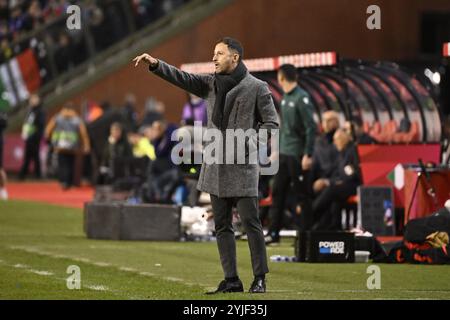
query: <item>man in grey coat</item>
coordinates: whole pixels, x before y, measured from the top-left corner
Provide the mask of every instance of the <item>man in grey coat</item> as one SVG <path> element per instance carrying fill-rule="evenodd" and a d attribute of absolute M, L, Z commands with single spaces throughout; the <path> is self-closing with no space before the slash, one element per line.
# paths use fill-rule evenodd
<path fill-rule="evenodd" d="M 207 103 L 207 130 L 220 130 L 225 136 L 225 130 L 244 130 L 277 129 L 279 125 L 277 116 L 268 85 L 250 74 L 242 61 L 243 55 L 243 48 L 237 40 L 226 37 L 215 44 L 213 59 L 215 70 L 215 74 L 201 75 L 187 73 L 147 54 L 142 54 L 134 59 L 136 67 L 142 61 L 149 65 L 149 70 L 158 76 L 180 88 L 205 99 Z M 235 238 L 232 223 L 232 209 L 235 205 L 247 234 L 253 268 L 254 280 L 248 291 L 252 293 L 262 293 L 266 292 L 265 275 L 268 271 L 267 257 L 262 227 L 258 215 L 258 184 L 260 169 L 258 163 L 234 163 L 229 163 L 227 159 L 226 163 L 207 163 L 203 161 L 198 183 L 197 189 L 210 194 L 214 218 L 217 241 L 220 258 L 225 277 L 216 290 L 209 293 L 234 292 L 243 292 L 243 286 L 237 271 Z M 248 159 L 248 152 L 244 157 Z"/>

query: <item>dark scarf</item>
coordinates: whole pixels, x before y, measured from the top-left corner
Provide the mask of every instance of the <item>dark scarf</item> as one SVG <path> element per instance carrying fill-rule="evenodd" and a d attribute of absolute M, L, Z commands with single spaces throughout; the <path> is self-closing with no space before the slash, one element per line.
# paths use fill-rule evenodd
<path fill-rule="evenodd" d="M 226 129 L 231 112 L 234 102 L 229 103 L 229 107 L 225 110 L 225 98 L 227 93 L 237 85 L 239 84 L 241 80 L 245 77 L 247 73 L 247 69 L 241 61 L 233 71 L 230 75 L 215 74 L 215 92 L 216 96 L 212 118 L 213 123 L 220 129 L 222 130 Z"/>

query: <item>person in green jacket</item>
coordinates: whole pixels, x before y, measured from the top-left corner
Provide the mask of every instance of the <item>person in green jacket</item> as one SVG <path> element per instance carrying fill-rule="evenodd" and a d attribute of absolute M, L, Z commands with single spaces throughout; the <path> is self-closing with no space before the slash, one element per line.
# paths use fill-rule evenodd
<path fill-rule="evenodd" d="M 313 106 L 308 93 L 299 87 L 297 81 L 297 70 L 292 64 L 284 64 L 279 69 L 277 75 L 278 82 L 284 93 L 281 103 L 280 110 L 281 121 L 279 155 L 279 170 L 275 176 L 272 191 L 273 202 L 269 212 L 270 222 L 269 231 L 266 237 L 266 244 L 278 243 L 280 239 L 279 233 L 282 227 L 282 219 L 286 205 L 286 201 L 290 191 L 294 192 L 296 199 L 296 212 L 300 217 L 300 230 L 308 230 L 312 225 L 311 206 L 311 189 L 309 176 L 312 165 L 312 158 L 314 142 L 317 130 L 313 117 Z"/>

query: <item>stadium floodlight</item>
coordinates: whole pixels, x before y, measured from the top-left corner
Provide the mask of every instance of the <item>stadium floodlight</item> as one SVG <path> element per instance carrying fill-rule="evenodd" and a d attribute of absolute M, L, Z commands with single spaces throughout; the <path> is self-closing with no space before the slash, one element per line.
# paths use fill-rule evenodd
<path fill-rule="evenodd" d="M 446 57 L 450 57 L 450 42 L 446 42 L 448 43 L 444 43 L 443 46 L 443 56 Z"/>
<path fill-rule="evenodd" d="M 274 57 L 253 59 L 244 59 L 243 61 L 250 72 L 254 72 L 273 71 L 278 69 L 283 64 L 289 63 L 298 68 L 304 68 L 336 65 L 337 61 L 337 56 L 336 52 L 318 52 L 316 53 L 309 53 L 290 55 Z M 187 72 L 197 74 L 205 74 L 214 72 L 214 64 L 211 62 L 205 62 L 201 63 L 197 63 L 181 64 L 180 69 Z"/>

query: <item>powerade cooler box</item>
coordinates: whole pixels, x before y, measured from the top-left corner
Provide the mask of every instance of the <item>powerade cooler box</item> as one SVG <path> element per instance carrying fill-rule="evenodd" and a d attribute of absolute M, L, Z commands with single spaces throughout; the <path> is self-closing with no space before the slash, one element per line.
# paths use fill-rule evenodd
<path fill-rule="evenodd" d="M 336 263 L 351 263 L 355 261 L 354 245 L 355 241 L 354 234 L 347 232 L 330 232 L 309 231 L 305 232 L 298 232 L 295 248 L 295 252 L 298 262 L 313 262 Z"/>

